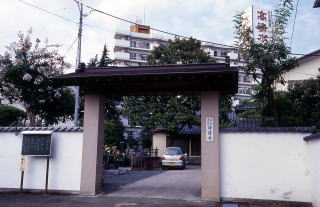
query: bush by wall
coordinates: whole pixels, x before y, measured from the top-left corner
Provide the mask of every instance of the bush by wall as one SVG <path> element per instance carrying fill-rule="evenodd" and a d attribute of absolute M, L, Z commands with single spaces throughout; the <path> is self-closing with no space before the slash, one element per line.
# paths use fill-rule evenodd
<path fill-rule="evenodd" d="M 23 111 L 17 108 L 12 106 L 4 105 L 0 104 L 0 126 L 8 126 L 12 125 L 15 121 L 21 120 L 25 118 L 26 118 L 26 113 Z"/>

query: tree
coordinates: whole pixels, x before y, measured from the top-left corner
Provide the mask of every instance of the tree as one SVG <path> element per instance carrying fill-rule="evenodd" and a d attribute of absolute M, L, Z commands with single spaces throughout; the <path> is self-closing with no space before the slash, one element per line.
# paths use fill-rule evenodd
<path fill-rule="evenodd" d="M 238 13 L 235 17 L 234 21 L 235 25 L 235 34 L 236 42 L 239 48 L 240 56 L 245 60 L 245 65 L 243 68 L 247 75 L 251 75 L 256 82 L 261 86 L 261 94 L 271 107 L 274 125 L 278 127 L 279 123 L 278 120 L 279 116 L 274 98 L 274 83 L 280 83 L 284 85 L 285 81 L 281 75 L 297 66 L 295 58 L 290 57 L 290 48 L 285 43 L 286 37 L 285 37 L 288 20 L 291 14 L 292 6 L 292 0 L 285 0 L 277 5 L 273 13 L 273 27 L 268 29 L 271 30 L 271 37 L 267 42 L 261 43 L 256 42 L 252 34 L 252 29 L 244 27 L 243 22 L 243 13 Z M 262 74 L 262 80 L 258 79 L 260 71 Z M 267 26 L 264 25 L 262 29 L 267 30 Z M 261 26 L 257 29 L 261 29 Z"/>
<path fill-rule="evenodd" d="M 199 96 L 184 96 L 178 95 L 176 96 L 156 96 L 124 97 L 123 110 L 124 115 L 128 117 L 133 125 L 137 125 L 145 127 L 148 131 L 154 129 L 160 126 L 166 128 L 169 132 L 176 133 L 180 126 L 186 124 L 191 125 L 193 124 L 200 125 L 200 100 Z M 189 39 L 181 39 L 169 40 L 168 44 L 156 47 L 148 58 L 148 64 L 151 65 L 176 64 L 193 64 L 214 62 L 206 52 L 201 49 L 201 43 L 195 39 L 191 38 Z M 231 97 L 226 98 L 222 98 L 220 103 L 224 103 L 223 106 L 231 107 Z"/>
<path fill-rule="evenodd" d="M 121 141 L 124 141 L 124 135 L 123 137 L 124 131 L 124 127 L 122 123 L 118 120 L 113 120 L 107 119 L 109 120 L 105 120 L 105 140 L 104 144 L 111 146 L 118 146 Z"/>
<path fill-rule="evenodd" d="M 288 91 L 275 91 L 275 100 L 277 109 L 279 113 L 279 126 L 300 126 L 304 127 L 309 126 L 316 126 L 319 131 L 320 129 L 320 77 L 299 81 L 295 81 L 289 84 Z M 263 105 L 261 110 L 261 114 L 264 118 L 265 122 L 262 124 L 267 125 L 269 124 L 265 121 L 268 121 L 272 114 L 272 106 L 267 103 Z"/>
<path fill-rule="evenodd" d="M 87 63 L 87 67 L 97 67 L 99 63 L 98 60 L 98 56 L 96 53 L 95 57 L 90 59 L 88 65 Z"/>
<path fill-rule="evenodd" d="M 201 42 L 193 38 L 185 39 L 181 39 L 177 38 L 174 40 L 169 40 L 167 45 L 161 45 L 155 48 L 154 49 L 151 54 L 148 58 L 148 65 L 155 65 L 176 64 L 198 64 L 203 63 L 216 62 L 211 59 L 208 53 L 201 49 Z"/>
<path fill-rule="evenodd" d="M 124 136 L 123 136 L 125 128 L 120 120 L 120 113 L 119 106 L 123 98 L 119 97 L 107 97 L 105 101 L 105 144 L 112 146 L 117 145 L 119 145 L 120 142 L 124 140 Z M 91 59 L 90 60 L 88 64 L 88 67 L 105 67 L 109 65 L 113 62 L 109 57 L 108 50 L 106 44 L 105 44 L 102 51 L 100 60 L 98 62 L 98 55 Z"/>
<path fill-rule="evenodd" d="M 98 66 L 101 67 L 105 67 L 111 64 L 112 64 L 113 61 L 109 58 L 108 50 L 106 45 L 105 43 L 102 53 Z"/>
<path fill-rule="evenodd" d="M 4 105 L 0 104 L 0 126 L 9 126 L 13 124 L 13 123 L 18 121 L 22 121 L 22 119 L 26 118 L 26 113 L 23 111 L 15 107 L 11 106 Z"/>
<path fill-rule="evenodd" d="M 312 78 L 308 80 L 299 81 L 295 81 L 293 84 L 289 84 L 289 86 L 286 98 L 290 100 L 293 104 L 291 115 L 297 119 L 297 123 L 301 126 L 316 126 L 320 131 L 320 75 L 316 78 Z"/>
<path fill-rule="evenodd" d="M 67 88 L 54 88 L 50 79 L 50 77 L 62 74 L 64 69 L 69 66 L 59 54 L 57 49 L 59 45 L 50 45 L 46 39 L 42 47 L 41 41 L 38 38 L 33 44 L 31 41 L 31 30 L 29 30 L 26 35 L 20 32 L 18 34 L 18 42 L 12 42 L 7 48 L 7 50 L 4 55 L 0 55 L 0 80 L 1 78 L 0 89 L 1 97 L 6 99 L 11 103 L 15 102 L 21 104 L 26 110 L 31 126 L 41 125 L 56 124 L 67 119 L 71 119 L 73 112 L 74 96 L 72 91 Z"/>

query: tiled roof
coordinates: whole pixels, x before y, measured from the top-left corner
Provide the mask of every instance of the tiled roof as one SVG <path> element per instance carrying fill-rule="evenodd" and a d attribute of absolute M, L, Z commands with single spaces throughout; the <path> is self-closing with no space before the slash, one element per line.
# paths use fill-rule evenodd
<path fill-rule="evenodd" d="M 49 130 L 47 131 L 62 132 L 82 132 L 83 130 L 83 128 L 81 127 L 74 127 L 60 126 L 56 126 L 54 127 L 0 127 L 0 132 L 13 132 L 30 131 L 44 131 Z"/>
<path fill-rule="evenodd" d="M 234 127 L 232 128 L 222 128 L 221 127 L 220 132 L 302 132 L 311 133 L 315 132 L 315 127 L 252 127 L 248 128 L 240 127 Z M 186 135 L 199 135 L 201 132 L 200 126 L 194 125 L 190 126 L 190 127 L 187 125 L 183 126 L 179 132 L 179 134 Z"/>
<path fill-rule="evenodd" d="M 303 132 L 308 133 L 312 133 L 316 131 L 315 127 L 262 127 L 246 128 L 236 127 L 234 128 L 223 128 L 219 130 L 222 132 L 295 132 L 299 133 Z"/>
<path fill-rule="evenodd" d="M 304 138 L 305 141 L 313 140 L 320 139 L 320 133 L 316 133 L 305 137 Z"/>
<path fill-rule="evenodd" d="M 187 126 L 189 125 L 185 125 L 180 129 L 179 134 L 184 135 L 199 135 L 201 132 L 200 126 L 195 125 Z"/>
<path fill-rule="evenodd" d="M 149 95 L 170 95 L 177 94 L 181 95 L 188 94 L 196 95 L 203 91 L 219 91 L 229 93 L 235 93 L 238 89 L 238 74 L 239 68 L 220 63 L 213 64 L 186 64 L 142 66 L 118 67 L 113 66 L 111 67 L 85 68 L 83 64 L 76 72 L 53 77 L 50 78 L 56 86 L 73 86 L 77 85 L 81 86 L 84 91 L 89 91 L 92 93 L 100 93 L 108 96 Z"/>

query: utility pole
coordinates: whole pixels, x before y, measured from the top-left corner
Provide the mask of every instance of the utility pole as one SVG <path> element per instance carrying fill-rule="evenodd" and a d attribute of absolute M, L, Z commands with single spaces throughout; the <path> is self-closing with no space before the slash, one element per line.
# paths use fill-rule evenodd
<path fill-rule="evenodd" d="M 78 34 L 78 46 L 77 51 L 76 66 L 76 70 L 80 62 L 81 58 L 81 43 L 82 33 L 83 15 L 83 5 L 82 3 L 75 0 L 75 1 L 78 5 L 80 13 L 79 27 Z M 74 116 L 74 126 L 78 126 L 79 108 L 80 97 L 79 92 L 80 92 L 79 87 L 80 86 L 76 86 L 75 89 L 75 99 Z"/>

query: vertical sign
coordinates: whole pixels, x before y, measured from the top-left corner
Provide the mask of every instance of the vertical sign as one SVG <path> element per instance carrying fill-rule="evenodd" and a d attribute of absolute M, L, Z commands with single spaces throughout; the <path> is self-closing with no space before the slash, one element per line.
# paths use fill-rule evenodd
<path fill-rule="evenodd" d="M 206 117 L 206 140 L 209 141 L 214 141 L 213 136 L 213 117 Z"/>
<path fill-rule="evenodd" d="M 244 11 L 242 16 L 243 20 L 243 25 L 245 29 L 251 28 L 253 35 L 254 40 L 258 43 L 265 43 L 269 41 L 271 37 L 272 29 L 272 12 L 264 9 L 256 8 L 253 6 L 251 6 Z"/>

